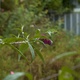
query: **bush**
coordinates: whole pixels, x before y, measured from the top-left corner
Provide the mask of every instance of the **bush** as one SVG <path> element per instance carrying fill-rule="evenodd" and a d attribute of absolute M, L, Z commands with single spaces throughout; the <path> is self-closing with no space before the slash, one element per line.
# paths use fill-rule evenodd
<path fill-rule="evenodd" d="M 60 70 L 63 72 L 55 78 L 54 79 L 55 80 L 58 78 L 60 80 L 65 78 L 63 77 L 67 75 L 63 73 L 67 73 L 66 72 L 71 75 L 68 79 L 72 79 L 74 78 L 72 75 L 76 72 L 72 72 L 71 68 L 72 69 L 75 70 L 71 67 L 79 63 L 80 59 L 79 58 L 80 48 L 79 50 L 80 45 L 76 42 L 80 43 L 79 37 L 75 37 L 70 35 L 68 35 L 62 30 L 58 24 L 55 24 L 49 20 L 46 16 L 47 11 L 42 11 L 43 9 L 42 5 L 41 7 L 41 2 L 37 0 L 34 1 L 28 3 L 30 4 L 23 4 L 27 2 L 24 2 L 20 3 L 21 5 L 16 7 L 16 8 L 9 11 L 0 12 L 0 23 L 1 33 L 0 33 L 2 36 L 0 39 L 0 49 L 1 47 L 0 56 L 0 63 L 1 61 L 0 72 L 1 76 L 0 77 L 1 78 L 5 77 L 8 73 L 14 70 L 14 72 L 28 72 L 33 74 L 35 80 L 37 80 L 43 77 L 46 77 L 55 73 L 61 72 L 58 70 Z M 75 77 L 79 78 L 77 74 Z M 68 66 L 68 67 L 62 67 L 64 66 Z M 38 2 L 37 4 L 34 2 Z M 74 57 L 69 57 L 72 56 Z M 69 67 L 70 67 L 70 69 L 68 68 Z M 78 60 L 77 58 L 78 56 Z M 52 78 L 53 80 L 53 76 Z M 27 7 L 28 6 L 30 7 Z M 5 53 L 7 54 L 4 54 Z"/>

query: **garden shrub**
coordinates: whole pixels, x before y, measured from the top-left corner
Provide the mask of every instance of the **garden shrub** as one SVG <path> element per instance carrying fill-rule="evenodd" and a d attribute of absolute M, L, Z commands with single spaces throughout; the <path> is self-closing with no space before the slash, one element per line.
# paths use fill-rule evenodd
<path fill-rule="evenodd" d="M 34 78 L 34 80 L 37 80 L 41 78 L 46 77 L 53 74 L 58 73 L 60 69 L 61 70 L 64 72 L 66 71 L 64 66 L 67 66 L 71 68 L 75 65 L 79 63 L 80 59 L 79 58 L 80 48 L 79 50 L 80 45 L 76 42 L 80 43 L 79 37 L 75 37 L 70 35 L 67 35 L 65 31 L 63 29 L 62 30 L 58 24 L 56 24 L 56 25 L 47 18 L 46 13 L 47 15 L 47 11 L 43 11 L 44 4 L 43 6 L 41 6 L 41 2 L 37 0 L 33 1 L 26 3 L 27 0 L 26 0 L 22 2 L 21 1 L 20 6 L 15 6 L 16 8 L 12 7 L 15 9 L 10 9 L 10 11 L 6 11 L 0 12 L 0 33 L 2 36 L 0 40 L 1 45 L 0 46 L 1 50 L 0 51 L 0 71 L 1 77 L 0 75 L 1 80 L 3 78 L 12 71 L 17 72 L 28 72 L 33 74 Z M 73 51 L 77 52 L 76 53 L 76 57 L 75 55 Z M 64 75 L 62 75 L 63 73 L 61 74 L 64 80 Z M 53 79 L 55 80 L 59 77 L 57 77 Z M 74 55 L 72 58 L 71 55 Z M 53 61 L 55 58 L 55 62 Z M 61 79 L 60 75 L 59 78 L 60 79 Z M 72 77 L 71 75 L 71 79 L 73 79 Z M 58 6 L 57 8 L 60 6 L 56 5 Z M 66 68 L 67 70 L 69 69 L 67 68 Z M 34 2 L 39 2 L 37 3 Z M 71 52 L 69 53 L 66 52 Z M 78 55 L 78 60 L 77 58 Z M 57 59 L 62 59 L 60 60 Z M 70 73 L 72 76 L 71 72 Z M 20 54 L 17 54 L 18 53 Z"/>

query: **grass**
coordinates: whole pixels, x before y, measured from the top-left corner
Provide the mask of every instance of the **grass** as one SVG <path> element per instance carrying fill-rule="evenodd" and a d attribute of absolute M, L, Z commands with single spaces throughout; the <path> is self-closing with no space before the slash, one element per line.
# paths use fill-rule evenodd
<path fill-rule="evenodd" d="M 8 46 L 4 46 L 0 51 L 0 79 L 2 80 L 6 75 L 10 74 L 11 71 L 18 72 L 29 72 L 33 74 L 34 78 L 34 80 L 39 80 L 41 78 L 46 77 L 53 74 L 58 73 L 62 66 L 66 66 L 71 67 L 77 65 L 80 61 L 80 55 L 76 55 L 72 56 L 64 57 L 58 60 L 53 63 L 50 64 L 51 61 L 54 57 L 55 59 L 55 56 L 59 55 L 65 52 L 75 51 L 80 54 L 80 38 L 79 36 L 75 36 L 75 37 L 64 34 L 64 32 L 60 32 L 59 34 L 55 35 L 55 39 L 54 40 L 53 45 L 49 46 L 47 44 L 47 47 L 42 49 L 41 52 L 45 60 L 45 63 L 42 62 L 38 56 L 37 55 L 35 59 L 31 64 L 31 58 L 30 53 L 29 51 L 25 53 L 25 56 L 28 57 L 29 62 L 28 62 L 24 59 L 22 57 L 20 61 L 18 61 L 18 53 L 13 50 L 9 47 Z M 28 80 L 24 78 L 23 80 Z M 54 79 L 55 80 L 57 80 L 57 78 L 55 78 Z M 53 80 L 53 79 L 52 77 L 52 79 L 49 80 Z"/>

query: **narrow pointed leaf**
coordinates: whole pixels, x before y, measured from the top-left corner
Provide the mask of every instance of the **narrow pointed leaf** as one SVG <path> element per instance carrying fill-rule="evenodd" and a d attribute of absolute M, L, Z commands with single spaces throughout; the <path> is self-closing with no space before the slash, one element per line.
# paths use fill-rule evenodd
<path fill-rule="evenodd" d="M 34 50 L 32 46 L 29 42 L 28 40 L 28 44 L 32 57 L 33 61 L 35 57 L 35 55 Z"/>
<path fill-rule="evenodd" d="M 78 54 L 78 53 L 74 51 L 75 52 L 68 52 L 58 55 L 53 59 L 52 58 L 51 63 L 61 58 L 68 56 L 72 56 L 76 54 Z"/>
<path fill-rule="evenodd" d="M 9 75 L 2 80 L 16 80 L 20 77 L 22 76 L 26 76 L 28 79 L 29 80 L 33 80 L 33 77 L 30 73 L 19 72 L 15 73 L 11 75 Z"/>
<path fill-rule="evenodd" d="M 16 73 L 15 73 L 11 75 L 9 75 L 5 78 L 2 80 L 16 80 L 20 77 L 26 74 L 22 72 L 18 72 Z"/>
<path fill-rule="evenodd" d="M 8 45 L 11 47 L 15 50 L 22 56 L 26 59 L 27 59 L 22 52 L 12 45 Z"/>
<path fill-rule="evenodd" d="M 28 44 L 22 44 L 19 46 L 19 50 L 23 53 L 26 52 L 28 48 Z"/>
<path fill-rule="evenodd" d="M 39 50 L 35 49 L 36 53 L 37 55 L 38 53 L 38 55 L 43 62 L 44 62 L 44 59 L 42 55 Z"/>

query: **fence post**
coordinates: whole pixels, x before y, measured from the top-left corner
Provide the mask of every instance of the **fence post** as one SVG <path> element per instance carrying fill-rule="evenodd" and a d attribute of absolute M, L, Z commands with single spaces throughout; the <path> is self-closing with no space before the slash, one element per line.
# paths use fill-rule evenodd
<path fill-rule="evenodd" d="M 70 13 L 70 31 L 72 34 L 73 31 L 73 27 L 72 20 L 73 16 L 72 18 L 72 13 Z"/>
<path fill-rule="evenodd" d="M 79 13 L 76 13 L 76 34 L 79 35 Z"/>
<path fill-rule="evenodd" d="M 67 27 L 66 20 L 67 22 L 66 17 L 66 13 L 64 16 L 64 30 L 67 30 Z"/>

